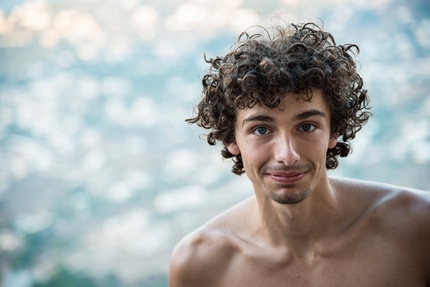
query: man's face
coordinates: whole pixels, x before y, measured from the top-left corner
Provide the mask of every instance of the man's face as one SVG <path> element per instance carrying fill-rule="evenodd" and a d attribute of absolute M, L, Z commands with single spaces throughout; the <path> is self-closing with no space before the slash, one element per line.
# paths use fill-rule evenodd
<path fill-rule="evenodd" d="M 314 90 L 311 102 L 305 101 L 293 93 L 285 95 L 278 108 L 268 108 L 264 106 L 256 106 L 252 108 L 238 111 L 235 126 L 235 142 L 227 147 L 230 152 L 235 155 L 241 154 L 246 174 L 252 182 L 257 195 L 262 194 L 281 204 L 292 204 L 301 202 L 326 178 L 326 157 L 327 149 L 335 147 L 337 141 L 336 136 L 330 133 L 330 112 L 320 90 Z"/>

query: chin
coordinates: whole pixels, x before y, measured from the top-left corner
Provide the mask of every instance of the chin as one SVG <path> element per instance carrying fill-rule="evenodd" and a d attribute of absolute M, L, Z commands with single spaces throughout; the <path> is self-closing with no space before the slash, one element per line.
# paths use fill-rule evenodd
<path fill-rule="evenodd" d="M 290 192 L 286 193 L 282 192 L 282 194 L 272 193 L 268 195 L 272 200 L 278 203 L 283 205 L 290 204 L 296 204 L 300 203 L 306 199 L 312 191 L 309 189 L 307 190 L 302 190 L 297 193 L 292 193 Z"/>

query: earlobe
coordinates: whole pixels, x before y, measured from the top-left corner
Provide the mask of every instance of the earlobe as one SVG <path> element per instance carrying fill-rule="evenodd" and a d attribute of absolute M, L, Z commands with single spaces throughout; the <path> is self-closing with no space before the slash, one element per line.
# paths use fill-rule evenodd
<path fill-rule="evenodd" d="M 240 153 L 240 151 L 238 145 L 235 143 L 231 143 L 226 146 L 229 152 L 234 155 L 239 155 Z"/>
<path fill-rule="evenodd" d="M 334 148 L 337 144 L 337 140 L 339 136 L 339 134 L 337 133 L 333 133 L 330 138 L 329 140 L 329 144 L 328 148 L 330 149 Z"/>

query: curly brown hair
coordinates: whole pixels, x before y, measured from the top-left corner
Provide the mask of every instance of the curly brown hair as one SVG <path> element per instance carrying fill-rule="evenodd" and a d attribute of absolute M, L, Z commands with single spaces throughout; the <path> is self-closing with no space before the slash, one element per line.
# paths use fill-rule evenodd
<path fill-rule="evenodd" d="M 240 35 L 229 53 L 223 57 L 207 60 L 205 54 L 205 61 L 211 65 L 202 80 L 203 87 L 202 98 L 195 110 L 195 117 L 185 120 L 211 131 L 207 135 L 207 140 L 210 145 L 215 145 L 218 140 L 225 146 L 221 152 L 223 158 L 232 158 L 234 164 L 231 172 L 241 175 L 244 171 L 241 155 L 232 155 L 226 146 L 235 142 L 235 129 L 236 113 L 238 109 L 251 108 L 256 105 L 264 105 L 270 108 L 277 107 L 287 93 L 305 94 L 304 100 L 311 101 L 313 89 L 321 90 L 330 110 L 331 118 L 331 132 L 339 135 L 337 145 L 326 153 L 326 169 L 335 169 L 338 165 L 337 156 L 346 157 L 351 151 L 350 141 L 368 120 L 370 116 L 367 91 L 363 87 L 363 80 L 357 72 L 353 49 L 359 54 L 359 47 L 354 44 L 336 45 L 334 37 L 314 23 L 306 23 L 289 26 L 285 28 L 279 26 L 274 28 L 273 34 L 261 27 L 263 33 L 248 34 L 248 30 Z"/>

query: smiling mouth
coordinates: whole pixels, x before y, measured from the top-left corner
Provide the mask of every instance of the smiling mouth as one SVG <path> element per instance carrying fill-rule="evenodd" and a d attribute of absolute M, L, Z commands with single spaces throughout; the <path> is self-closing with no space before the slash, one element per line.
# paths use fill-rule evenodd
<path fill-rule="evenodd" d="M 267 177 L 274 181 L 275 183 L 283 185 L 290 185 L 298 183 L 301 180 L 313 169 L 312 165 L 304 163 L 296 164 L 291 166 L 277 165 L 267 165 L 262 167 L 261 172 L 262 176 Z"/>
<path fill-rule="evenodd" d="M 268 175 L 275 177 L 286 178 L 290 178 L 302 175 L 306 173 L 307 172 L 297 172 L 295 173 L 284 174 L 274 173 L 268 173 Z"/>
<path fill-rule="evenodd" d="M 270 173 L 270 172 L 264 174 L 267 176 L 271 178 L 277 182 L 283 184 L 293 184 L 299 182 L 307 173 L 307 171 L 298 171 L 296 172 L 283 173 L 277 172 Z"/>

